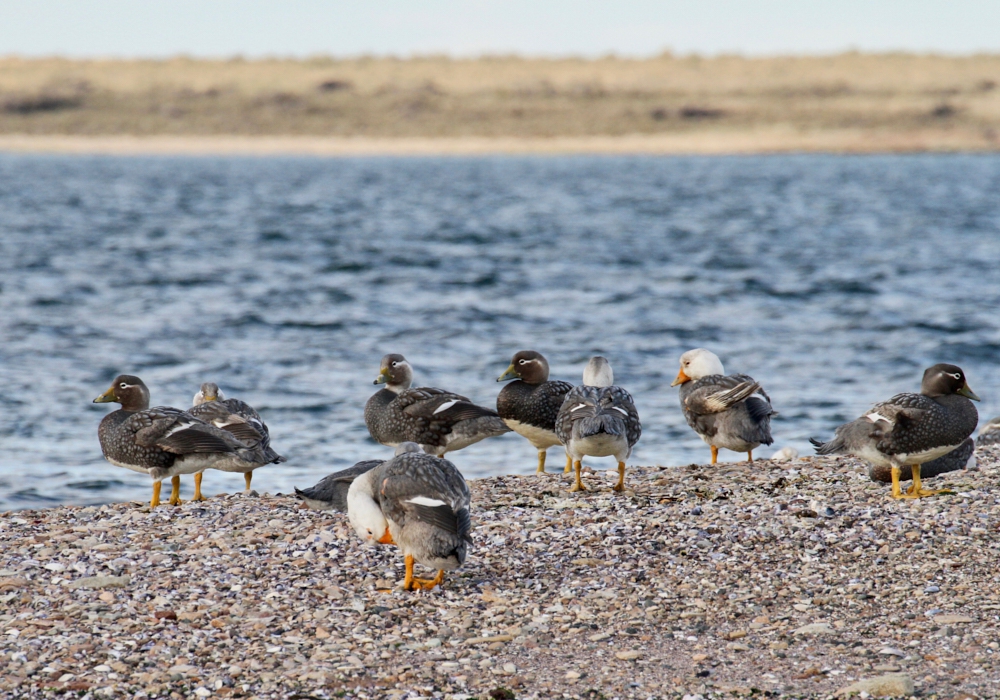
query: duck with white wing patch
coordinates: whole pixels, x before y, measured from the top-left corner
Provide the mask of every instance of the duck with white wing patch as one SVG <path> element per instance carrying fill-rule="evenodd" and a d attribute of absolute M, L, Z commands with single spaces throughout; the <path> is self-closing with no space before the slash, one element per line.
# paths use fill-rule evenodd
<path fill-rule="evenodd" d="M 386 384 L 385 388 L 376 393 L 367 401 L 364 412 L 365 422 L 373 439 L 382 444 L 394 447 L 406 441 L 417 442 L 426 453 L 441 456 L 448 452 L 458 450 L 490 437 L 501 435 L 511 431 L 496 412 L 474 404 L 464 396 L 434 388 L 410 388 L 414 374 L 410 363 L 401 354 L 390 354 L 382 358 L 379 375 L 373 384 Z"/>
<path fill-rule="evenodd" d="M 567 393 L 556 420 L 555 429 L 574 465 L 575 481 L 571 491 L 587 490 L 581 478 L 583 456 L 614 456 L 618 464 L 619 478 L 613 490 L 624 491 L 625 463 L 641 435 L 641 423 L 631 395 L 624 389 L 614 385 L 614 376 L 610 365 L 604 357 L 596 356 L 591 359 L 584 371 L 582 386 L 575 387 Z"/>
<path fill-rule="evenodd" d="M 153 494 L 150 507 L 159 506 L 162 480 L 169 477 L 172 481 L 171 505 L 179 505 L 180 474 L 196 473 L 234 459 L 248 461 L 253 460 L 256 450 L 236 438 L 232 433 L 218 428 L 182 410 L 170 407 L 150 407 L 150 392 L 141 379 L 132 375 L 119 375 L 108 390 L 95 399 L 93 403 L 119 403 L 122 407 L 103 418 L 97 431 L 104 457 L 114 465 L 149 475 L 153 480 Z"/>
<path fill-rule="evenodd" d="M 834 438 L 825 443 L 812 439 L 818 455 L 851 454 L 877 466 L 891 469 L 892 498 L 918 498 L 934 495 L 937 491 L 923 489 L 921 482 L 921 465 L 938 459 L 959 448 L 974 431 L 978 422 L 978 412 L 970 400 L 979 401 L 978 396 L 971 390 L 961 369 L 952 364 L 937 364 L 924 371 L 920 394 L 902 393 L 872 407 L 865 415 L 836 429 Z M 905 493 L 900 490 L 900 473 L 903 466 L 910 466 L 913 484 Z"/>
<path fill-rule="evenodd" d="M 446 571 L 456 569 L 464 563 L 472 540 L 470 515 L 471 495 L 467 483 L 455 466 L 447 460 L 417 451 L 416 447 L 403 443 L 400 447 L 403 451 L 384 463 L 353 478 L 347 494 L 347 509 L 350 522 L 361 539 L 370 543 L 396 544 L 403 552 L 405 560 L 404 590 L 429 590 L 442 582 Z M 414 562 L 439 570 L 434 579 L 421 579 L 414 576 Z"/>

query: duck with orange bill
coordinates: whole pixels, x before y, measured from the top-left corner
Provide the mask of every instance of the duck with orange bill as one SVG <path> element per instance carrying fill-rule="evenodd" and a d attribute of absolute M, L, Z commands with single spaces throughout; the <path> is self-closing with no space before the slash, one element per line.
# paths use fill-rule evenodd
<path fill-rule="evenodd" d="M 762 444 L 770 446 L 773 442 L 770 429 L 771 417 L 778 414 L 772 407 L 770 398 L 757 381 L 745 374 L 726 375 L 722 362 L 715 354 L 703 347 L 683 353 L 680 359 L 680 369 L 671 386 L 680 386 L 679 393 L 681 408 L 688 424 L 711 449 L 711 464 L 717 464 L 719 448 L 746 453 L 748 462 L 753 463 L 753 450 Z"/>
<path fill-rule="evenodd" d="M 406 450 L 391 459 L 353 479 L 347 493 L 347 506 L 350 523 L 360 538 L 369 543 L 396 544 L 403 552 L 405 563 L 404 590 L 428 590 L 443 582 L 445 571 L 456 569 L 464 563 L 472 540 L 470 515 L 471 493 L 465 480 L 455 466 L 448 460 L 421 452 L 417 446 L 404 444 L 398 447 Z M 437 570 L 437 575 L 432 579 L 416 578 L 414 574 L 415 563 Z"/>

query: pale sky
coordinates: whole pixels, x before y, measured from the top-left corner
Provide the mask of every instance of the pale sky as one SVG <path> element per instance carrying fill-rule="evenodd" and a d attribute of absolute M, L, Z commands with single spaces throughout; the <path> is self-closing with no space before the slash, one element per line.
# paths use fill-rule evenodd
<path fill-rule="evenodd" d="M 677 53 L 770 55 L 796 53 L 829 53 L 847 50 L 957 53 L 1000 52 L 1000 0 L 607 0 L 367 0 L 355 2 L 307 0 L 0 0 L 0 54 L 127 57 L 162 57 L 179 54 L 207 57 L 329 54 L 334 56 L 440 54 L 459 56 L 514 53 L 539 56 L 616 54 L 647 57 L 669 49 Z"/>

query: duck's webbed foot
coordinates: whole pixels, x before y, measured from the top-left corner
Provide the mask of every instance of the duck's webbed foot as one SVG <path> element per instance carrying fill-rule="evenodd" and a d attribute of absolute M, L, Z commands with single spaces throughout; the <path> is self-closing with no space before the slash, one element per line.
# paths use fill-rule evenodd
<path fill-rule="evenodd" d="M 624 482 L 626 466 L 624 462 L 618 462 L 619 480 L 613 488 L 614 491 L 619 492 L 624 491 Z"/>
<path fill-rule="evenodd" d="M 191 501 L 203 501 L 207 500 L 203 495 L 201 491 L 201 487 L 203 476 L 203 472 L 199 472 L 194 475 L 194 479 L 195 489 L 194 494 L 191 499 Z"/>
<path fill-rule="evenodd" d="M 440 569 L 434 579 L 423 579 L 415 577 L 413 573 L 414 560 L 412 555 L 406 555 L 405 560 L 406 569 L 404 583 L 404 590 L 414 591 L 415 590 L 430 590 L 441 583 L 444 578 L 444 571 Z"/>
<path fill-rule="evenodd" d="M 944 491 L 938 490 L 933 490 L 923 489 L 920 474 L 921 469 L 920 465 L 912 465 L 912 484 L 905 492 L 900 494 L 897 498 L 912 499 L 926 497 L 936 495 Z M 894 478 L 898 475 L 899 471 L 895 469 Z"/>
<path fill-rule="evenodd" d="M 582 462 L 579 460 L 575 460 L 574 462 L 575 480 L 575 484 L 568 490 L 571 492 L 584 491 L 588 490 L 583 483 L 581 478 Z"/>
<path fill-rule="evenodd" d="M 172 489 L 170 498 L 168 504 L 174 506 L 181 505 L 183 502 L 180 497 L 180 475 L 176 475 L 171 478 Z"/>

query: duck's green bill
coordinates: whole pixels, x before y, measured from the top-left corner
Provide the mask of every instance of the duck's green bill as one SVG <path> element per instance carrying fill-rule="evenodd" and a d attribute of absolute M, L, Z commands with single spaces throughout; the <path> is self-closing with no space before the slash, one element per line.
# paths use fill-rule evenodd
<path fill-rule="evenodd" d="M 102 394 L 93 400 L 93 403 L 107 403 L 116 401 L 115 393 L 114 392 L 114 388 L 112 387 Z"/>
<path fill-rule="evenodd" d="M 514 364 L 511 364 L 501 376 L 497 378 L 497 382 L 505 381 L 509 379 L 517 378 L 519 376 L 515 368 Z"/>
<path fill-rule="evenodd" d="M 957 393 L 970 399 L 976 401 L 980 401 L 980 398 L 970 388 L 966 382 L 961 389 Z"/>

